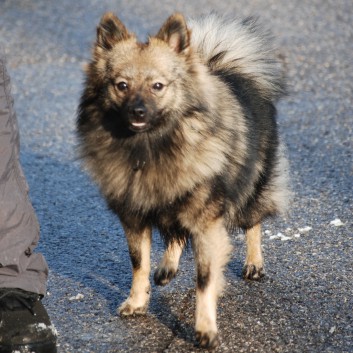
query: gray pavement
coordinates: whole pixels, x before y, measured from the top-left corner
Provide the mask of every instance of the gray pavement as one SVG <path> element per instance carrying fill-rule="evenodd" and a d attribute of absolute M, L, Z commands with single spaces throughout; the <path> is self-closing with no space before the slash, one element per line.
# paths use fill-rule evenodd
<path fill-rule="evenodd" d="M 192 16 L 212 10 L 242 16 L 257 15 L 272 31 L 288 69 L 289 95 L 279 104 L 279 125 L 288 149 L 295 195 L 289 218 L 266 221 L 264 239 L 267 276 L 261 283 L 245 283 L 240 277 L 245 252 L 242 235 L 233 235 L 234 255 L 227 271 L 227 287 L 219 304 L 220 352 L 353 352 L 353 70 L 353 2 L 349 0 L 310 0 L 305 1 L 253 0 L 163 1 L 55 0 L 0 0 L 0 43 L 6 48 L 21 132 L 22 151 L 21 158 L 31 190 L 31 197 L 41 225 L 42 232 L 39 250 L 44 253 L 51 269 L 46 306 L 58 331 L 58 352 L 200 352 L 194 347 L 193 324 L 195 294 L 194 289 L 194 270 L 191 251 L 184 253 L 178 277 L 166 288 L 154 287 L 149 313 L 144 317 L 121 319 L 116 314 L 116 307 L 128 294 L 131 276 L 127 247 L 119 223 L 107 209 L 96 188 L 81 170 L 75 156 L 74 119 L 82 82 L 82 66 L 89 56 L 96 26 L 103 11 L 112 10 L 143 39 L 147 33 L 155 32 L 167 16 L 176 9 Z M 162 243 L 155 235 L 152 267 L 156 265 L 161 256 Z M 340 218 L 342 225 L 329 223 Z"/>

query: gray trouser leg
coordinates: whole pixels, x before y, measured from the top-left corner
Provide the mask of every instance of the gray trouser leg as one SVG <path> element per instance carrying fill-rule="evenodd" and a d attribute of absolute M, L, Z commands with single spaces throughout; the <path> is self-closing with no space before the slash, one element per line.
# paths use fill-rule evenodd
<path fill-rule="evenodd" d="M 28 197 L 28 187 L 19 162 L 19 135 L 15 111 L 10 90 L 10 79 L 6 70 L 4 56 L 0 46 L 0 287 L 17 288 L 45 295 L 48 272 L 47 264 L 43 256 L 32 252 L 39 240 L 39 225 L 34 210 Z"/>

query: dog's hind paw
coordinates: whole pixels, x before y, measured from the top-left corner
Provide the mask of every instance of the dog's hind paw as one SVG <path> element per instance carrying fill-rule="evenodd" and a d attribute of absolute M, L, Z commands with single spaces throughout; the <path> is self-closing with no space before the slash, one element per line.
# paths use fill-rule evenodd
<path fill-rule="evenodd" d="M 156 285 L 163 286 L 167 284 L 176 276 L 177 272 L 178 271 L 173 268 L 163 267 L 158 267 L 154 274 L 154 281 Z"/>
<path fill-rule="evenodd" d="M 244 279 L 253 280 L 259 280 L 265 276 L 263 267 L 258 267 L 254 265 L 245 265 L 242 272 L 242 276 Z"/>
<path fill-rule="evenodd" d="M 219 337 L 217 332 L 210 331 L 206 332 L 197 331 L 196 334 L 196 340 L 199 347 L 211 350 L 214 350 L 219 344 Z"/>

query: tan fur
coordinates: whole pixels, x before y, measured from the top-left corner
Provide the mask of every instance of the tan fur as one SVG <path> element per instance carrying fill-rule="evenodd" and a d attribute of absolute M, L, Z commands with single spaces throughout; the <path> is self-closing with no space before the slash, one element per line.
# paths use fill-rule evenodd
<path fill-rule="evenodd" d="M 224 223 L 224 220 L 221 218 L 209 223 L 201 230 L 195 231 L 193 241 L 193 246 L 197 270 L 203 272 L 203 269 L 207 269 L 209 276 L 209 282 L 205 289 L 198 286 L 196 293 L 195 331 L 200 335 L 199 341 L 201 342 L 207 337 L 211 345 L 217 344 L 217 332 L 218 332 L 216 319 L 217 313 L 217 300 L 223 289 L 224 283 L 223 270 L 229 259 L 232 249 Z"/>
<path fill-rule="evenodd" d="M 139 43 L 114 14 L 104 15 L 97 29 L 97 37 L 91 61 L 86 69 L 86 82 L 80 105 L 77 123 L 80 154 L 88 171 L 99 186 L 110 207 L 119 217 L 124 227 L 133 268 L 133 278 L 130 294 L 119 310 L 121 315 L 132 315 L 146 312 L 150 294 L 150 252 L 152 227 L 158 228 L 166 242 L 166 251 L 154 275 L 155 284 L 166 285 L 176 274 L 181 254 L 187 241 L 191 239 L 195 260 L 197 277 L 195 327 L 197 340 L 202 347 L 214 348 L 218 343 L 218 332 L 216 319 L 217 301 L 224 284 L 223 272 L 232 251 L 228 234 L 238 228 L 244 229 L 247 237 L 247 254 L 243 276 L 248 279 L 259 279 L 263 274 L 263 258 L 261 250 L 261 221 L 284 210 L 289 196 L 285 153 L 278 140 L 274 102 L 282 95 L 283 75 L 265 36 L 253 22 L 229 20 L 213 15 L 186 24 L 182 14 L 173 14 L 162 26 L 157 35 L 149 38 L 147 43 Z"/>
<path fill-rule="evenodd" d="M 126 316 L 134 314 L 142 314 L 146 312 L 148 306 L 150 294 L 150 288 L 151 288 L 149 279 L 150 271 L 150 260 L 151 238 L 151 229 L 147 229 L 140 234 L 132 234 L 127 229 L 126 235 L 130 252 L 139 252 L 140 260 L 141 261 L 138 268 L 133 268 L 133 278 L 129 297 L 122 304 L 119 309 L 119 314 Z"/>
<path fill-rule="evenodd" d="M 179 265 L 179 262 L 184 246 L 183 244 L 177 241 L 171 241 L 164 253 L 163 257 L 159 266 L 160 269 L 169 269 L 175 271 L 176 273 Z"/>
<path fill-rule="evenodd" d="M 263 268 L 264 264 L 261 246 L 261 225 L 257 224 L 252 228 L 246 230 L 246 241 L 247 249 L 244 272 L 244 278 L 255 279 L 259 279 L 262 273 Z"/>
<path fill-rule="evenodd" d="M 196 115 L 188 120 L 180 127 L 183 141 L 179 146 L 178 154 L 174 156 L 161 154 L 159 165 L 153 164 L 147 165 L 130 180 L 130 171 L 124 167 L 130 163 L 126 155 L 117 155 L 114 146 L 114 142 L 109 133 L 103 130 L 96 131 L 91 138 L 97 148 L 96 155 L 85 160 L 87 169 L 91 171 L 106 195 L 114 195 L 119 198 L 126 193 L 128 188 L 136 208 L 148 209 L 168 203 L 205 180 L 220 172 L 226 164 L 225 156 L 235 154 L 237 158 L 245 154 L 246 142 L 243 137 L 234 141 L 234 147 L 228 144 L 229 137 L 209 134 L 209 125 Z M 150 82 L 160 81 L 172 86 L 178 74 L 185 74 L 186 68 L 180 69 L 181 73 L 170 71 L 170 66 L 185 66 L 185 61 L 177 60 L 165 43 L 152 38 L 149 47 L 144 49 L 142 59 L 141 52 L 134 38 L 117 45 L 111 54 L 114 65 L 109 73 L 110 77 L 117 77 L 116 81 L 123 79 L 131 84 L 132 96 L 137 92 L 145 96 L 151 95 L 148 89 Z M 203 66 L 196 66 L 199 72 L 194 83 L 200 90 L 199 94 L 205 97 L 210 109 L 216 111 L 224 111 L 222 117 L 223 123 L 229 130 L 230 136 L 234 131 L 234 112 L 238 111 L 241 117 L 241 108 L 231 97 L 227 89 L 215 77 L 213 83 L 211 78 L 204 82 L 205 75 Z M 177 87 L 171 87 L 165 94 L 160 96 L 157 101 L 160 106 L 175 109 L 182 104 L 183 97 L 179 96 Z M 236 122 L 237 134 L 245 137 L 247 129 L 243 119 Z M 110 100 L 119 102 L 124 98 L 111 87 L 109 91 Z M 160 194 L 160 185 L 171 186 L 171 190 L 164 188 Z M 191 55 L 189 60 L 197 63 L 198 59 Z M 97 159 L 105 161 L 104 165 L 97 165 Z M 108 147 L 104 150 L 101 143 Z M 161 169 L 160 165 L 169 166 Z M 144 198 L 139 197 L 143 192 Z M 107 65 L 106 58 L 103 65 Z M 179 158 L 183 156 L 188 158 Z"/>

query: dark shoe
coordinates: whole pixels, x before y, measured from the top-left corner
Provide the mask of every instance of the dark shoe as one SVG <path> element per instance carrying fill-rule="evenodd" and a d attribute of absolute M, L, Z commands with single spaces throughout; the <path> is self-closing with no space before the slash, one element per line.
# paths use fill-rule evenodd
<path fill-rule="evenodd" d="M 54 327 L 51 323 L 47 313 L 41 301 L 41 297 L 37 294 L 28 292 L 18 289 L 14 289 L 0 288 L 0 353 L 11 353 L 15 352 L 24 353 L 56 353 L 56 331 Z"/>

